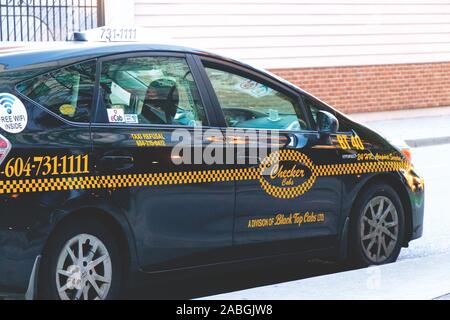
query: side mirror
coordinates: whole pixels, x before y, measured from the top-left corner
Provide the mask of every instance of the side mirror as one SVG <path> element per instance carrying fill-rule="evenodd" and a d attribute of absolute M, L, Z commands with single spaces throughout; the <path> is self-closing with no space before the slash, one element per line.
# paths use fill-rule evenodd
<path fill-rule="evenodd" d="M 322 134 L 329 135 L 337 132 L 339 128 L 339 122 L 337 118 L 332 114 L 328 112 L 324 111 L 319 111 L 317 114 L 317 129 L 321 135 Z"/>

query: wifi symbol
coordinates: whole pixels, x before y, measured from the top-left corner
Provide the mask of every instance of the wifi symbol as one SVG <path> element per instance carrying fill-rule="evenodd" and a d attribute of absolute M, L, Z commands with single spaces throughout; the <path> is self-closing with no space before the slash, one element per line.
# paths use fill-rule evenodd
<path fill-rule="evenodd" d="M 13 106 L 16 100 L 17 99 L 13 96 L 8 94 L 2 94 L 4 95 L 0 95 L 0 108 L 6 108 L 8 114 L 11 114 Z"/>

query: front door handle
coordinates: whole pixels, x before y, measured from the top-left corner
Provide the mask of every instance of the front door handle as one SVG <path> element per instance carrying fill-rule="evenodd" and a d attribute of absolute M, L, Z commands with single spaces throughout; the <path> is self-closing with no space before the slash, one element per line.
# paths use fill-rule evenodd
<path fill-rule="evenodd" d="M 102 171 L 124 171 L 133 168 L 134 164 L 134 159 L 132 156 L 106 155 L 108 156 L 103 156 L 100 160 L 100 166 Z"/>

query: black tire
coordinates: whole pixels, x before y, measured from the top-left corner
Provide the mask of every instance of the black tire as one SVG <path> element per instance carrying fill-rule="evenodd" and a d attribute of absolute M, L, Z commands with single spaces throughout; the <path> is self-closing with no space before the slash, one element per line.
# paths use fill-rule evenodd
<path fill-rule="evenodd" d="M 396 191 L 390 186 L 386 184 L 375 184 L 368 187 L 357 199 L 354 205 L 352 215 L 350 221 L 349 248 L 349 258 L 351 265 L 358 267 L 365 267 L 373 265 L 381 265 L 395 262 L 399 256 L 403 243 L 405 232 L 405 215 L 402 203 Z M 367 231 L 368 222 L 362 225 L 363 218 L 365 213 L 364 210 L 369 206 L 369 202 L 374 199 L 381 199 L 378 197 L 383 197 L 389 199 L 395 208 L 398 218 L 397 240 L 392 245 L 392 252 L 379 260 L 373 257 L 369 257 L 370 252 L 364 249 L 364 245 L 367 245 L 366 249 L 369 247 L 370 243 L 373 239 L 362 241 L 361 229 L 365 228 L 363 232 Z M 393 241 L 391 237 L 383 234 L 379 236 L 384 237 L 383 242 Z M 376 237 L 375 244 L 378 248 L 380 238 Z M 375 227 L 369 226 L 370 230 L 375 230 Z M 380 204 L 378 208 L 382 205 Z"/>
<path fill-rule="evenodd" d="M 114 300 L 120 298 L 123 276 L 124 266 L 117 241 L 113 238 L 110 230 L 103 224 L 97 221 L 89 221 L 87 224 L 86 221 L 73 220 L 57 229 L 55 234 L 51 238 L 43 257 L 42 263 L 40 269 L 40 279 L 38 289 L 38 295 L 40 299 L 51 300 L 61 300 L 57 290 L 56 277 L 56 273 L 58 258 L 68 241 L 79 235 L 84 234 L 90 235 L 95 237 L 103 243 L 107 250 L 111 259 L 112 275 L 111 284 L 105 300 Z"/>

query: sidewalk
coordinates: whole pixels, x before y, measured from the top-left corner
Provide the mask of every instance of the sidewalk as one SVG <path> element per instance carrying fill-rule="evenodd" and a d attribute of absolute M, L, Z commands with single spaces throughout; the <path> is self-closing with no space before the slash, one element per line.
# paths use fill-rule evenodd
<path fill-rule="evenodd" d="M 383 266 L 345 272 L 262 287 L 225 294 L 203 298 L 202 300 L 276 300 L 280 299 L 287 300 L 361 300 L 446 300 L 450 299 L 450 278 L 448 272 L 450 268 L 450 255 L 438 255 L 417 259 L 406 260 Z"/>
<path fill-rule="evenodd" d="M 441 107 L 439 108 L 432 108 L 381 112 L 369 113 L 364 113 L 350 114 L 349 117 L 356 121 L 364 124 L 387 137 L 393 140 L 405 140 L 407 144 L 413 147 L 421 147 L 435 145 L 446 144 L 450 144 L 450 107 Z"/>

